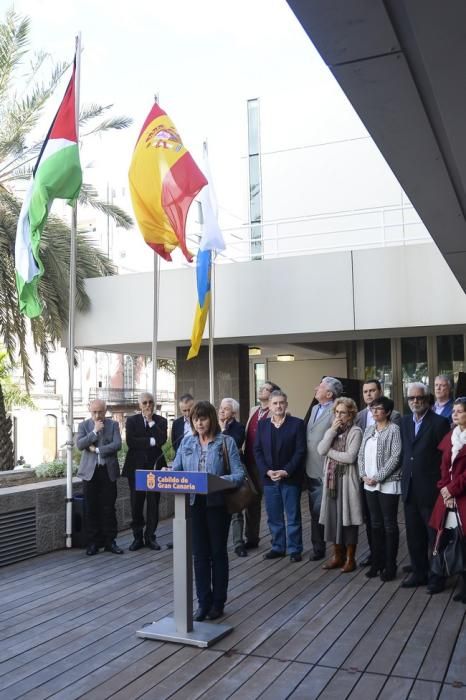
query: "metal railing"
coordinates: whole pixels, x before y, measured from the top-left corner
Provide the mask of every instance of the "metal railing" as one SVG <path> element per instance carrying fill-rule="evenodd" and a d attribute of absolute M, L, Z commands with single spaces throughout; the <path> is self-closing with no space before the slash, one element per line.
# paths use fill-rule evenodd
<path fill-rule="evenodd" d="M 98 387 L 89 390 L 89 401 L 96 399 L 100 399 L 104 401 L 109 405 L 121 404 L 126 405 L 138 405 L 139 397 L 143 389 L 123 388 L 119 389 Z M 162 390 L 157 392 L 157 403 L 174 403 L 175 396 L 174 393 L 167 390 Z"/>

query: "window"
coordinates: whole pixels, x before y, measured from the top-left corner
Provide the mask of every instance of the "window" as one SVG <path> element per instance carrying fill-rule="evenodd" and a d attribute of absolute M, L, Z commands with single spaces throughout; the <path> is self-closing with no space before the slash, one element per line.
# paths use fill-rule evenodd
<path fill-rule="evenodd" d="M 464 372 L 464 335 L 452 335 L 448 336 L 444 336 L 437 336 L 437 359 L 438 365 L 437 374 L 444 374 L 450 377 L 456 385 L 459 372 Z"/>
<path fill-rule="evenodd" d="M 132 395 L 134 384 L 134 363 L 133 358 L 129 355 L 124 355 L 124 393 L 126 398 L 128 398 Z"/>
<path fill-rule="evenodd" d="M 258 403 L 258 395 L 259 387 L 265 382 L 266 378 L 266 363 L 254 363 L 254 403 Z"/>
<path fill-rule="evenodd" d="M 406 399 L 408 384 L 412 382 L 422 382 L 427 385 L 429 384 L 429 376 L 427 358 L 427 337 L 414 337 L 412 338 L 401 338 L 401 364 L 404 412 L 408 412 L 409 408 Z"/>
<path fill-rule="evenodd" d="M 364 356 L 365 360 L 364 375 L 365 379 L 375 378 L 381 382 L 383 387 L 384 395 L 390 398 L 392 397 L 392 387 L 393 379 L 391 357 L 391 339 L 383 339 L 364 340 Z"/>
<path fill-rule="evenodd" d="M 261 259 L 263 250 L 262 241 L 262 226 L 260 225 L 262 221 L 262 201 L 261 178 L 260 145 L 260 132 L 259 103 L 258 99 L 254 99 L 247 102 L 248 116 L 248 152 L 249 156 L 248 160 L 249 178 L 249 217 L 250 223 L 255 225 L 250 227 L 250 251 L 251 259 Z"/>

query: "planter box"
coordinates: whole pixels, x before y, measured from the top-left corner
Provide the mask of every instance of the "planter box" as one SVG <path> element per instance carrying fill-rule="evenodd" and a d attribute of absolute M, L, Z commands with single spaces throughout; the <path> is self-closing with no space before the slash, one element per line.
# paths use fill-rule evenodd
<path fill-rule="evenodd" d="M 21 485 L 0 488 L 0 566 L 12 563 L 36 555 L 65 548 L 65 514 L 66 478 Z M 118 493 L 116 508 L 119 531 L 129 528 L 131 519 L 130 496 L 127 478 L 120 478 L 117 483 Z M 162 494 L 160 502 L 160 519 L 173 516 L 173 498 L 169 495 Z M 73 496 L 82 495 L 82 480 L 76 477 L 73 480 Z"/>

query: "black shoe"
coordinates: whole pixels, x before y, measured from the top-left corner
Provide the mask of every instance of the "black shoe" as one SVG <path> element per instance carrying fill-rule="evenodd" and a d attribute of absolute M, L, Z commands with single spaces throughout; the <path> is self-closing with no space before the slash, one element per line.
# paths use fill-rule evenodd
<path fill-rule="evenodd" d="M 372 564 L 372 559 L 371 555 L 368 555 L 366 558 L 360 561 L 359 566 L 365 568 L 363 567 L 371 566 Z"/>
<path fill-rule="evenodd" d="M 215 607 L 217 606 L 212 606 L 212 607 L 208 613 L 207 616 L 208 619 L 213 620 L 217 619 L 223 616 L 224 612 L 223 608 Z"/>
<path fill-rule="evenodd" d="M 391 569 L 385 568 L 380 574 L 380 580 L 384 582 L 388 582 L 394 580 L 396 577 L 397 569 Z"/>
<path fill-rule="evenodd" d="M 144 547 L 144 543 L 142 539 L 143 538 L 135 538 L 129 547 L 129 551 L 136 551 Z"/>
<path fill-rule="evenodd" d="M 97 554 L 99 550 L 96 544 L 92 543 L 90 544 L 89 544 L 86 551 L 86 555 L 92 556 Z"/>
<path fill-rule="evenodd" d="M 322 560 L 325 556 L 325 551 L 322 552 L 318 551 L 314 551 L 314 552 L 310 554 L 309 559 L 311 561 L 317 561 Z"/>
<path fill-rule="evenodd" d="M 161 547 L 158 543 L 155 537 L 151 538 L 146 538 L 145 541 L 145 546 L 152 550 L 156 551 L 160 551 Z"/>
<path fill-rule="evenodd" d="M 252 549 L 257 549 L 259 546 L 259 542 L 246 542 L 244 545 L 244 546 L 247 550 Z"/>
<path fill-rule="evenodd" d="M 456 602 L 461 602 L 465 604 L 466 604 L 466 591 L 464 590 L 461 591 L 453 596 L 453 600 Z"/>
<path fill-rule="evenodd" d="M 206 619 L 208 612 L 206 609 L 200 607 L 194 612 L 193 616 L 193 620 L 198 622 L 203 621 Z"/>
<path fill-rule="evenodd" d="M 428 584 L 427 583 L 427 577 L 418 577 L 413 573 L 409 577 L 402 581 L 401 586 L 403 588 L 414 588 Z"/>
<path fill-rule="evenodd" d="M 234 550 L 237 556 L 240 557 L 247 557 L 248 555 L 247 551 L 244 545 L 237 545 Z"/>
<path fill-rule="evenodd" d="M 169 543 L 167 543 L 166 548 L 169 549 L 173 549 L 173 543 L 171 542 Z"/>
<path fill-rule="evenodd" d="M 290 555 L 290 562 L 301 562 L 302 560 L 302 555 L 299 553 L 295 553 Z"/>
<path fill-rule="evenodd" d="M 105 545 L 104 550 L 104 551 L 116 554 L 122 554 L 124 553 L 123 549 L 120 548 L 114 540 L 111 544 L 109 544 Z"/>
<path fill-rule="evenodd" d="M 427 585 L 426 592 L 429 594 L 434 595 L 443 592 L 445 589 L 445 583 L 436 582 L 434 583 L 430 583 Z"/>
<path fill-rule="evenodd" d="M 370 578 L 374 578 L 381 574 L 381 569 L 371 564 L 369 570 L 365 573 L 365 577 Z"/>
<path fill-rule="evenodd" d="M 413 568 L 411 564 L 407 564 L 402 567 L 402 572 L 408 574 L 413 573 Z"/>
<path fill-rule="evenodd" d="M 272 549 L 264 555 L 263 559 L 271 559 L 282 558 L 286 556 L 285 552 L 278 551 Z"/>

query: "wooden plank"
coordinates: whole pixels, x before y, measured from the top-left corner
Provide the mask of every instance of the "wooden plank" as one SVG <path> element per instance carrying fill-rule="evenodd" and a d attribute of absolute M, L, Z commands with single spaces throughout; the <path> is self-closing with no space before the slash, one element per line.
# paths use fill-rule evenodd
<path fill-rule="evenodd" d="M 319 696 L 319 700 L 342 700 L 343 698 L 347 698 L 362 675 L 357 672 L 350 672 L 346 670 L 338 670 Z"/>
<path fill-rule="evenodd" d="M 464 700 L 465 694 L 465 686 L 456 686 L 453 684 L 443 684 L 439 697 L 439 700 Z"/>
<path fill-rule="evenodd" d="M 170 700 L 197 700 L 197 698 L 204 698 L 205 693 L 215 684 L 239 664 L 245 657 L 241 655 L 229 652 L 222 655 L 213 666 L 210 666 L 194 676 L 190 683 L 186 685 L 171 696 Z M 103 700 L 103 698 L 97 698 L 94 700 Z"/>
<path fill-rule="evenodd" d="M 448 600 L 447 598 L 441 595 L 429 596 L 428 602 L 426 607 L 392 671 L 394 675 L 401 676 L 407 678 L 416 678 L 427 652 L 432 638 L 443 616 Z M 426 591 L 423 587 L 416 590 L 415 596 L 427 597 Z"/>
<path fill-rule="evenodd" d="M 458 614 L 458 603 L 452 600 L 452 591 L 448 590 L 439 595 L 446 598 L 449 601 L 433 637 L 429 648 L 417 676 L 418 679 L 442 682 L 445 676 L 450 663 L 451 656 L 455 647 L 462 623 L 462 616 Z"/>
<path fill-rule="evenodd" d="M 273 683 L 269 685 L 259 697 L 263 700 L 286 700 L 290 695 L 299 685 L 312 667 L 306 664 L 294 662 L 288 662 L 286 669 L 275 679 Z"/>
<path fill-rule="evenodd" d="M 207 691 L 203 696 L 203 700 L 223 700 L 229 697 L 234 693 L 255 673 L 259 670 L 267 660 L 260 657 L 250 656 L 248 657 L 243 657 L 240 663 L 233 669 L 212 686 Z"/>
<path fill-rule="evenodd" d="M 289 662 L 278 661 L 271 658 L 234 693 L 230 696 L 230 700 L 256 700 L 273 682 L 277 678 L 286 670 Z"/>
<path fill-rule="evenodd" d="M 314 700 L 319 697 L 321 692 L 327 685 L 335 673 L 335 669 L 332 669 L 321 666 L 314 666 L 295 690 L 289 695 L 290 700 Z"/>
<path fill-rule="evenodd" d="M 466 625 L 465 608 L 462 603 L 455 603 L 461 606 L 458 613 L 459 618 L 462 614 L 462 624 L 450 662 L 447 673 L 446 672 L 445 682 L 452 683 L 463 683 L 466 687 Z"/>
<path fill-rule="evenodd" d="M 386 675 L 367 673 L 363 673 L 351 692 L 348 696 L 347 700 L 372 700 L 378 697 L 380 691 L 387 679 Z"/>
<path fill-rule="evenodd" d="M 416 680 L 414 684 L 408 697 L 408 700 L 437 700 L 441 687 L 441 683 L 429 682 L 431 681 Z"/>
<path fill-rule="evenodd" d="M 413 684 L 413 680 L 408 678 L 390 677 L 383 688 L 378 697 L 377 700 L 406 700 L 409 696 Z"/>

